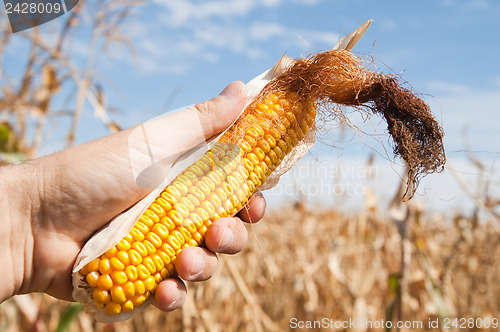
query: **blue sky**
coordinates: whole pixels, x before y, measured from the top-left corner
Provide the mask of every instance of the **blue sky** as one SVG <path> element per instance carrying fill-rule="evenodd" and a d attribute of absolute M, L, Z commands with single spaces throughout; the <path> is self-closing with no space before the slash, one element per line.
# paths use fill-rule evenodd
<path fill-rule="evenodd" d="M 373 19 L 373 24 L 354 50 L 358 55 L 375 57 L 378 70 L 387 73 L 397 73 L 425 98 L 445 128 L 445 143 L 449 159 L 462 159 L 466 157 L 463 149 L 470 148 L 492 163 L 500 152 L 500 37 L 500 2 L 493 0 L 424 0 L 420 1 L 318 0 L 155 0 L 137 8 L 132 18 L 125 24 L 124 29 L 136 47 L 133 55 L 124 47 L 111 50 L 112 59 L 99 57 L 94 64 L 100 73 L 100 80 L 106 92 L 107 104 L 121 110 L 110 115 L 120 124 L 129 127 L 167 111 L 216 96 L 231 80 L 247 81 L 270 67 L 284 54 L 295 57 L 330 48 L 344 35 L 355 29 L 366 20 Z M 94 115 L 91 105 L 87 103 L 77 135 L 77 142 L 84 142 L 107 134 L 106 129 Z M 379 144 L 367 138 L 358 138 L 367 144 L 341 144 L 342 150 L 319 146 L 315 150 L 315 156 L 326 154 L 330 156 L 365 156 Z M 23 51 L 22 41 L 16 41 L 14 36 L 11 52 L 4 56 L 4 70 L 15 72 L 19 50 Z M 83 60 L 86 55 L 89 33 L 83 28 L 74 44 L 74 58 Z M 385 124 L 373 117 L 363 128 L 385 134 Z M 54 134 L 43 151 L 50 152 L 64 147 Z M 48 33 L 59 22 L 51 22 L 41 27 L 42 32 Z M 337 134 L 331 133 L 334 140 Z"/>
<path fill-rule="evenodd" d="M 500 108 L 500 62 L 499 58 L 500 4 L 496 1 L 347 1 L 281 0 L 185 1 L 158 0 L 138 10 L 136 19 L 130 22 L 129 33 L 137 48 L 137 60 L 121 52 L 115 61 L 102 63 L 100 68 L 113 83 L 115 94 L 110 102 L 124 110 L 122 124 L 133 125 L 161 112 L 213 97 L 231 80 L 247 81 L 271 66 L 283 53 L 294 57 L 329 48 L 337 42 L 339 37 L 348 33 L 371 17 L 375 21 L 355 50 L 361 56 L 368 54 L 376 58 L 381 71 L 388 73 L 399 73 L 416 90 L 423 94 L 447 129 L 447 146 L 453 151 L 462 149 L 461 130 L 468 127 L 471 143 L 474 149 L 500 151 L 497 146 L 487 144 L 486 138 L 498 135 L 494 121 L 489 120 Z"/>

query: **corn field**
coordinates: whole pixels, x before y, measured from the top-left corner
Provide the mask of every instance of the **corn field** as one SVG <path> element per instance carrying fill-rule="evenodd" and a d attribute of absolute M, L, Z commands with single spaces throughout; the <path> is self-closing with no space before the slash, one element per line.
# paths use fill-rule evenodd
<path fill-rule="evenodd" d="M 382 331 L 386 329 L 375 325 L 383 321 L 404 322 L 414 325 L 406 331 L 442 331 L 447 318 L 474 318 L 486 322 L 500 316 L 500 303 L 498 277 L 500 273 L 500 234 L 492 230 L 491 226 L 473 217 L 457 215 L 451 221 L 438 214 L 428 214 L 420 208 L 410 205 L 403 221 L 388 217 L 374 207 L 372 203 L 355 215 L 343 214 L 333 209 L 310 209 L 300 204 L 269 212 L 261 223 L 249 226 L 250 239 L 248 247 L 236 256 L 220 256 L 218 271 L 210 281 L 188 284 L 188 297 L 182 309 L 166 314 L 152 307 L 127 322 L 107 324 L 96 323 L 76 305 L 56 300 L 44 294 L 18 296 L 3 303 L 0 308 L 0 328 L 4 331 L 55 331 L 62 321 L 60 317 L 70 317 L 69 331 L 269 331 L 289 330 L 295 322 L 330 320 L 329 330 L 370 331 Z M 363 324 L 354 328 L 344 328 L 339 324 L 350 320 L 364 319 L 369 325 Z M 439 328 L 433 329 L 428 324 L 439 319 Z M 497 330 L 491 327 L 477 330 Z"/>

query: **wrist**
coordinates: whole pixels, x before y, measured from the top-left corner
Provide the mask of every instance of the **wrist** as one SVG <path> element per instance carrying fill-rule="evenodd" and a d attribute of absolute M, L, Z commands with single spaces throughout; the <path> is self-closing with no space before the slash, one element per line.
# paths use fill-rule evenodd
<path fill-rule="evenodd" d="M 35 191 L 35 186 L 33 182 L 34 166 L 29 163 L 23 164 L 0 167 L 0 180 L 3 192 L 0 196 L 0 250 L 2 257 L 0 260 L 0 267 L 2 283 L 0 286 L 0 302 L 16 294 L 28 292 L 30 286 L 33 273 L 32 260 L 34 244 L 32 232 L 32 225 L 31 221 L 33 201 L 34 196 L 30 191 Z"/>

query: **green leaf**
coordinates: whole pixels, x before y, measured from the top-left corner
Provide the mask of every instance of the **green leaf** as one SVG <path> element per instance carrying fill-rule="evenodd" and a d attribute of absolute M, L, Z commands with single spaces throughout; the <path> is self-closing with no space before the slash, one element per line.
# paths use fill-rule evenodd
<path fill-rule="evenodd" d="M 17 152 L 18 150 L 17 145 L 15 141 L 15 138 L 14 133 L 11 128 L 7 123 L 0 123 L 0 152 Z"/>
<path fill-rule="evenodd" d="M 73 303 L 68 306 L 61 316 L 57 327 L 56 332 L 64 332 L 68 330 L 72 322 L 77 318 L 79 314 L 83 309 L 83 305 L 80 303 Z"/>
<path fill-rule="evenodd" d="M 4 153 L 0 152 L 0 164 L 2 161 L 7 163 L 8 164 L 18 164 L 24 162 L 28 160 L 25 154 L 21 153 L 22 152 Z"/>
<path fill-rule="evenodd" d="M 399 275 L 397 274 L 391 274 L 389 277 L 389 289 L 390 293 L 392 296 L 396 296 L 399 286 Z"/>

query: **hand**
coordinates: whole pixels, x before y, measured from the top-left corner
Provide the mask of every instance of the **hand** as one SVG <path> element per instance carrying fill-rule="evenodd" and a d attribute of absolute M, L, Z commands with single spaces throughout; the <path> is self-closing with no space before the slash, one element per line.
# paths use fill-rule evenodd
<path fill-rule="evenodd" d="M 88 239 L 107 222 L 148 194 L 151 190 L 138 185 L 131 157 L 131 138 L 139 126 L 23 164 L 0 168 L 0 181 L 4 190 L 0 198 L 0 246 L 2 275 L 0 285 L 0 302 L 15 294 L 42 291 L 61 299 L 72 300 L 71 270 L 77 255 Z M 147 123 L 150 129 L 147 144 L 158 156 L 176 156 L 219 133 L 229 126 L 240 113 L 246 100 L 246 88 L 242 82 L 233 82 L 218 97 L 165 117 Z M 215 221 L 206 233 L 206 248 L 190 247 L 183 250 L 176 261 L 176 268 L 180 277 L 185 280 L 194 281 L 207 280 L 215 271 L 217 263 L 216 252 L 231 254 L 241 251 L 246 244 L 247 232 L 241 220 L 256 222 L 264 215 L 265 203 L 261 195 L 255 195 L 247 205 L 248 209 L 244 210 L 235 218 L 221 218 Z M 181 306 L 186 296 L 186 288 L 181 278 L 172 278 L 161 282 L 155 293 L 156 306 L 163 310 L 172 310 Z M 150 150 L 140 148 L 140 143 L 133 147 L 134 154 L 147 157 Z"/>

